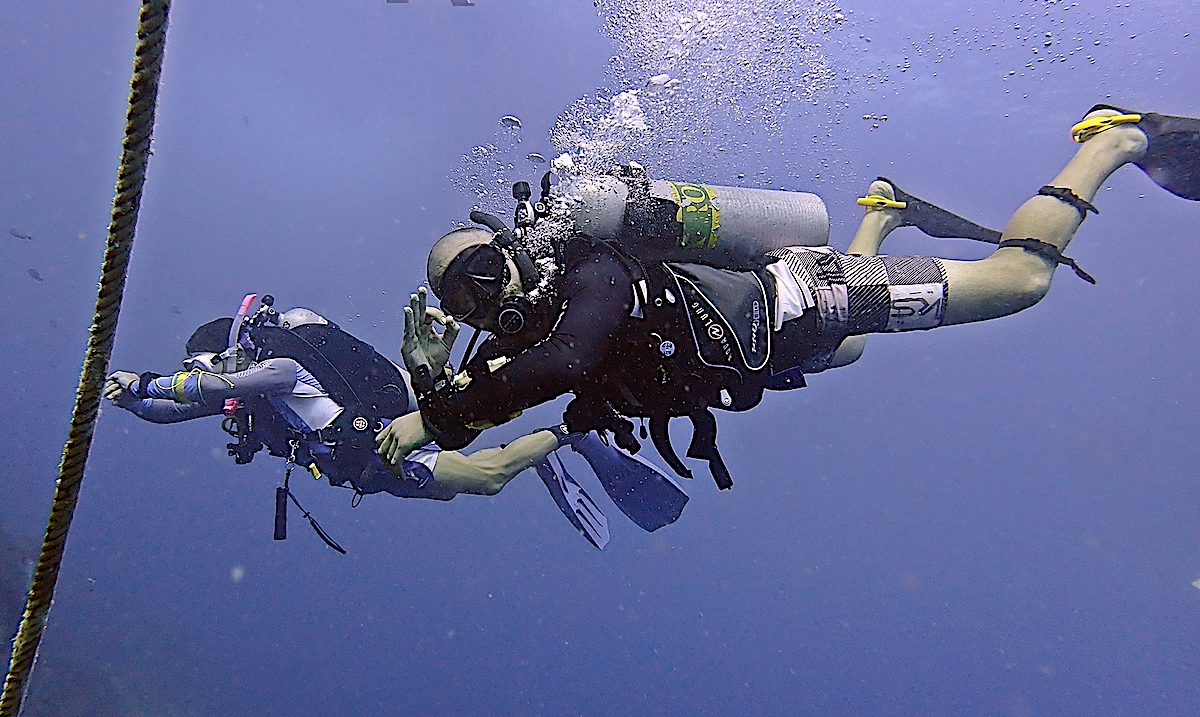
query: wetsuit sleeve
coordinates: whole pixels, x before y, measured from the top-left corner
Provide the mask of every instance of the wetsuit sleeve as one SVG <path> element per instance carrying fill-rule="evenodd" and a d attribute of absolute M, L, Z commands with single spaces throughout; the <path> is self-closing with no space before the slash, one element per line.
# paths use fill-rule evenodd
<path fill-rule="evenodd" d="M 287 358 L 277 358 L 264 361 L 244 371 L 230 374 L 218 374 L 195 371 L 178 373 L 153 379 L 137 392 L 139 399 L 125 407 L 140 418 L 155 423 L 174 423 L 222 413 L 225 399 L 288 394 L 295 388 L 299 366 L 294 360 Z"/>
<path fill-rule="evenodd" d="M 197 403 L 191 404 L 179 403 L 169 399 L 158 399 L 147 398 L 136 400 L 124 407 L 135 415 L 144 420 L 160 424 L 167 424 L 180 422 L 222 413 L 223 406 L 219 405 L 215 406 Z"/>
<path fill-rule="evenodd" d="M 609 352 L 632 307 L 631 280 L 624 267 L 611 254 L 603 253 L 588 257 L 572 268 L 564 278 L 560 295 L 565 307 L 562 315 L 547 339 L 519 354 L 494 372 L 489 371 L 486 360 L 473 361 L 467 370 L 473 380 L 456 395 L 459 418 L 466 424 L 482 421 L 499 423 L 518 411 L 549 401 L 592 380 Z"/>
<path fill-rule="evenodd" d="M 226 374 L 218 374 L 199 371 L 181 372 L 154 379 L 138 392 L 141 397 L 173 400 L 182 403 L 221 403 L 228 398 L 241 398 L 253 395 L 271 396 L 291 393 L 296 384 L 299 365 L 291 358 L 274 358 L 259 363 L 244 371 Z"/>

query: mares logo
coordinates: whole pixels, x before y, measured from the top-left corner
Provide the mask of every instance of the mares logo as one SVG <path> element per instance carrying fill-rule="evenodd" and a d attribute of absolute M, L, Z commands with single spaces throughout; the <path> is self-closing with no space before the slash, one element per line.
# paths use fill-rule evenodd
<path fill-rule="evenodd" d="M 934 328 L 940 324 L 945 306 L 944 288 L 941 282 L 917 285 L 893 285 L 889 287 L 891 302 L 886 331 L 899 331 Z"/>

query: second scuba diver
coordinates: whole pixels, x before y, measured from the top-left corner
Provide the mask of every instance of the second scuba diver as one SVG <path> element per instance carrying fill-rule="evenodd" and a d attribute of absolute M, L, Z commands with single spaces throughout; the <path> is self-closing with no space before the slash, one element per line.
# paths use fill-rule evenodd
<path fill-rule="evenodd" d="M 1185 199 L 1200 201 L 1200 121 L 1097 105 L 1071 131 L 1080 148 L 1063 170 L 1014 213 L 1003 233 L 988 230 L 906 194 L 882 177 L 859 202 L 868 209 L 846 254 L 821 246 L 783 246 L 723 268 L 701 261 L 671 261 L 636 250 L 650 236 L 673 236 L 677 246 L 715 246 L 730 222 L 728 206 L 717 208 L 723 189 L 674 184 L 656 194 L 634 164 L 623 169 L 612 234 L 604 236 L 577 221 L 572 236 L 554 246 L 557 273 L 544 273 L 530 255 L 529 216 L 544 215 L 551 187 L 543 179 L 543 202 L 530 209 L 528 187 L 513 187 L 518 204 L 515 236 L 493 217 L 473 212 L 472 219 L 489 229 L 461 228 L 439 239 L 429 255 L 428 282 L 445 312 L 492 336 L 454 372 L 434 348 L 432 327 L 448 320 L 425 308 L 423 289 L 406 312 L 404 357 L 411 373 L 421 411 L 401 417 L 378 434 L 379 454 L 397 465 L 408 452 L 433 440 L 446 449 L 463 448 L 486 428 L 509 420 L 524 409 L 572 392 L 563 420 L 572 432 L 611 431 L 619 445 L 634 453 L 640 447 L 630 418 L 649 419 L 649 434 L 662 457 L 683 477 L 691 474 L 670 445 L 666 426 L 671 417 L 689 416 L 695 429 L 686 456 L 706 460 L 720 489 L 733 482 L 716 448 L 713 408 L 742 412 L 758 404 L 765 389 L 784 390 L 804 386 L 804 375 L 853 363 L 861 354 L 868 333 L 920 330 L 997 318 L 1029 308 L 1045 297 L 1058 264 L 1067 264 L 1084 280 L 1095 282 L 1063 254 L 1108 175 L 1129 162 L 1141 167 L 1157 184 Z M 973 238 L 1000 246 L 983 261 L 955 261 L 923 256 L 877 256 L 880 244 L 893 229 L 912 224 L 933 236 Z"/>
<path fill-rule="evenodd" d="M 384 492 L 401 497 L 449 500 L 459 493 L 494 495 L 526 468 L 535 467 L 568 519 L 598 548 L 608 541 L 607 524 L 602 512 L 564 470 L 559 474 L 547 463 L 547 456 L 566 441 L 576 439 L 559 426 L 533 432 L 499 448 L 481 450 L 468 455 L 427 446 L 414 449 L 388 467 L 374 450 L 374 434 L 391 420 L 416 408 L 405 373 L 377 352 L 316 313 L 301 307 L 277 314 L 271 297 L 265 295 L 258 313 L 247 315 L 256 296 L 248 295 L 235 319 L 218 319 L 200 326 L 187 341 L 182 371 L 167 375 L 114 371 L 109 377 L 103 396 L 142 419 L 156 423 L 173 423 L 211 416 L 225 416 L 224 429 L 237 440 L 226 447 L 238 464 L 249 463 L 260 449 L 288 460 L 288 477 L 294 465 L 355 492 L 355 505 L 362 495 Z M 323 540 L 341 550 L 305 512 Z M 436 357 L 439 343 L 435 337 L 423 344 Z M 295 500 L 284 485 L 276 501 Z M 447 351 L 453 332 L 441 346 Z"/>

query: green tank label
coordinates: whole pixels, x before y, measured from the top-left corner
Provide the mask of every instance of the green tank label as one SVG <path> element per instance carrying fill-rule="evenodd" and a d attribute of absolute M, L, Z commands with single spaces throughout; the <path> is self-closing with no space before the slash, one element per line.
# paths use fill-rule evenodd
<path fill-rule="evenodd" d="M 698 184 L 669 182 L 676 202 L 679 206 L 676 217 L 682 226 L 682 235 L 679 241 L 681 248 L 714 249 L 719 241 L 720 212 L 712 203 L 716 196 L 716 192 L 712 188 Z"/>

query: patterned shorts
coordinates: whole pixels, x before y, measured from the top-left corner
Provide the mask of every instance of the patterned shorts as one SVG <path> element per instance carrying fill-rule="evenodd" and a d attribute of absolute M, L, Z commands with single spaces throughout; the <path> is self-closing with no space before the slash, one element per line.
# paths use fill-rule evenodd
<path fill-rule="evenodd" d="M 944 313 L 947 294 L 947 278 L 941 262 L 937 258 L 913 256 L 883 256 L 871 257 L 842 254 L 826 247 L 811 248 L 795 247 L 770 252 L 767 256 L 782 260 L 800 285 L 808 289 L 816 303 L 815 319 L 805 322 L 803 342 L 809 344 L 808 351 L 793 346 L 793 354 L 810 354 L 800 363 L 809 374 L 827 368 L 835 350 L 848 335 L 930 329 L 940 325 Z M 785 343 L 790 332 L 786 322 L 780 334 Z"/>

